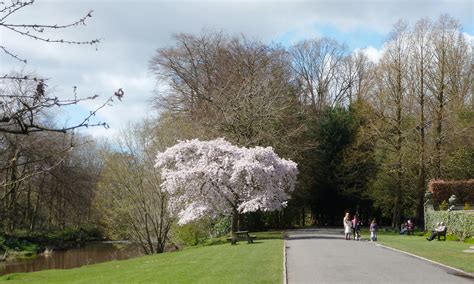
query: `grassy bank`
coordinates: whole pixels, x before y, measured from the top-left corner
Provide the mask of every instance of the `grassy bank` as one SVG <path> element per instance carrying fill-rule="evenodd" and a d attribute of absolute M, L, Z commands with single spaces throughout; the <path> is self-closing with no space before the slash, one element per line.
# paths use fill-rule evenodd
<path fill-rule="evenodd" d="M 455 241 L 439 241 L 435 240 L 430 242 L 426 240 L 426 236 L 412 236 L 388 234 L 380 233 L 378 237 L 378 243 L 404 251 L 432 260 L 446 265 L 460 269 L 467 272 L 474 273 L 474 255 L 462 252 L 474 244 Z"/>
<path fill-rule="evenodd" d="M 114 261 L 67 270 L 48 270 L 31 273 L 11 274 L 0 278 L 0 282 L 15 283 L 143 283 L 235 283 L 282 283 L 283 255 L 283 241 L 279 232 L 274 233 L 257 234 L 257 241 L 253 244 L 241 242 L 234 246 L 226 243 L 189 248 L 182 251 L 142 257 L 121 261 Z"/>

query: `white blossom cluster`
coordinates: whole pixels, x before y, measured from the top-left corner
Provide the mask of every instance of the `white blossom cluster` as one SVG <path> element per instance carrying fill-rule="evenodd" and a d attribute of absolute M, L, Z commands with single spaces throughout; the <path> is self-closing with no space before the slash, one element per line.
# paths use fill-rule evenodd
<path fill-rule="evenodd" d="M 184 224 L 205 216 L 215 217 L 222 214 L 229 215 L 236 211 L 240 213 L 251 212 L 259 210 L 270 211 L 279 209 L 285 206 L 289 197 L 288 193 L 293 190 L 298 172 L 296 163 L 290 160 L 281 159 L 276 155 L 271 147 L 244 148 L 235 146 L 221 138 L 210 141 L 189 140 L 180 142 L 157 155 L 155 167 L 161 168 L 162 180 L 165 181 L 161 185 L 162 189 L 170 194 L 170 211 L 179 217 L 179 224 Z"/>

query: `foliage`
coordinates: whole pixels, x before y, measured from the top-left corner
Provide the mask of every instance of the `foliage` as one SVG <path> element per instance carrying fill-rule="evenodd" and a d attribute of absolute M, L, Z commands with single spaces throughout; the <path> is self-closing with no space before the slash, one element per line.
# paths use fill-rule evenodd
<path fill-rule="evenodd" d="M 177 226 L 177 227 L 173 229 L 172 236 L 173 241 L 180 245 L 185 246 L 194 246 L 199 244 L 208 239 L 207 231 L 203 231 L 200 227 L 193 222 L 193 223 L 186 224 L 181 226 Z M 197 222 L 199 221 L 194 221 Z"/>
<path fill-rule="evenodd" d="M 270 211 L 279 209 L 285 206 L 288 198 L 288 193 L 292 191 L 296 180 L 297 170 L 296 163 L 279 158 L 270 147 L 240 148 L 233 145 L 223 139 L 202 142 L 196 139 L 182 142 L 158 154 L 156 160 L 156 167 L 160 168 L 163 181 L 161 186 L 170 196 L 169 203 L 171 212 L 179 217 L 178 224 L 185 224 L 205 216 L 215 218 L 221 215 L 234 215 L 232 231 L 236 229 L 236 218 L 238 213 L 252 212 L 259 210 Z"/>
<path fill-rule="evenodd" d="M 450 204 L 446 201 L 448 200 L 443 200 L 439 206 L 439 210 L 443 210 L 444 211 L 448 209 L 449 205 Z"/>
<path fill-rule="evenodd" d="M 0 236 L 0 251 L 2 254 L 6 252 L 8 256 L 13 254 L 17 257 L 21 256 L 25 256 L 27 257 L 35 254 L 40 251 L 40 247 L 36 244 L 32 243 L 26 240 L 15 237 L 7 236 Z"/>
<path fill-rule="evenodd" d="M 106 231 L 111 237 L 130 240 L 140 245 L 147 254 L 163 252 L 173 220 L 167 209 L 169 195 L 160 188 L 161 176 L 153 166 L 153 156 L 160 145 L 156 145 L 158 140 L 153 137 L 152 124 L 143 123 L 125 131 L 117 142 L 120 151 L 104 153 L 105 164 L 100 178 L 99 187 L 100 191 L 96 194 L 95 206 L 101 217 Z"/>
<path fill-rule="evenodd" d="M 468 180 L 474 178 L 474 148 L 469 148 L 464 145 L 452 153 L 447 157 L 446 168 L 446 178 L 452 180 Z M 470 123 L 474 124 L 474 120 Z"/>
<path fill-rule="evenodd" d="M 308 160 L 311 159 L 312 181 L 309 194 L 310 205 L 314 216 L 318 216 L 318 221 L 322 224 L 328 223 L 332 224 L 337 223 L 346 209 L 356 214 L 356 211 L 366 219 L 370 218 L 369 209 L 372 203 L 364 197 L 370 178 L 376 173 L 375 162 L 373 158 L 373 148 L 367 138 L 359 132 L 366 122 L 361 113 L 365 106 L 360 102 L 347 109 L 343 108 L 327 108 L 321 116 L 320 120 L 314 127 L 314 139 L 319 141 L 319 145 L 308 153 Z"/>
<path fill-rule="evenodd" d="M 99 146 L 91 141 L 90 138 L 78 134 L 74 135 L 54 133 L 40 133 L 21 136 L 8 134 L 0 134 L 0 171 L 1 175 L 0 184 L 3 193 L 1 197 L 0 210 L 1 228 L 4 233 L 11 234 L 18 230 L 25 230 L 31 232 L 60 230 L 70 227 L 82 227 L 95 221 L 95 216 L 91 214 L 93 193 L 102 162 L 98 154 Z M 71 138 L 75 140 L 76 145 L 81 147 L 72 147 L 70 143 Z"/>
<path fill-rule="evenodd" d="M 214 219 L 204 217 L 198 220 L 195 220 L 186 224 L 173 226 L 170 233 L 170 237 L 172 241 L 180 245 L 189 246 L 193 246 L 209 242 L 212 242 L 212 240 L 228 234 L 231 230 L 231 218 L 228 216 L 224 216 Z"/>
<path fill-rule="evenodd" d="M 212 227 L 209 219 L 203 218 L 204 219 L 197 220 L 178 226 L 177 225 L 172 228 L 171 235 L 172 241 L 180 245 L 187 246 L 194 246 L 202 243 L 207 240 L 211 238 L 211 231 Z"/>
<path fill-rule="evenodd" d="M 0 252 L 2 253 L 7 252 L 8 256 L 17 258 L 20 257 L 30 257 L 41 251 L 46 247 L 52 247 L 55 249 L 66 249 L 71 248 L 88 241 L 98 241 L 103 239 L 102 232 L 97 227 L 89 226 L 81 228 L 67 228 L 63 230 L 44 232 L 30 232 L 23 230 L 18 230 L 9 235 L 0 235 Z"/>
<path fill-rule="evenodd" d="M 470 210 L 471 208 L 470 203 L 466 202 L 465 203 L 463 209 L 466 210 Z"/>
<path fill-rule="evenodd" d="M 447 233 L 452 234 L 458 238 L 462 241 L 470 237 L 474 236 L 474 215 L 472 212 L 458 211 L 436 211 L 430 210 L 426 212 L 425 221 L 425 230 L 429 230 L 432 228 L 434 228 L 437 222 L 444 222 L 447 227 Z"/>

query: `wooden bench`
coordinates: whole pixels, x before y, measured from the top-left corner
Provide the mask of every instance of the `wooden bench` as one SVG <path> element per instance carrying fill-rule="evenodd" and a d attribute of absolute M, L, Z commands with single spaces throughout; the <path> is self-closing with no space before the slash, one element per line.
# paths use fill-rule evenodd
<path fill-rule="evenodd" d="M 227 241 L 231 242 L 231 245 L 235 245 L 238 241 L 246 240 L 249 244 L 254 242 L 253 241 L 255 238 L 256 240 L 256 235 L 250 235 L 248 231 L 236 231 L 233 236 L 227 238 Z"/>
<path fill-rule="evenodd" d="M 446 241 L 446 238 L 447 228 L 446 226 L 444 230 L 437 233 L 438 242 L 440 239 L 440 237 L 444 236 L 442 237 L 444 237 L 444 241 Z"/>

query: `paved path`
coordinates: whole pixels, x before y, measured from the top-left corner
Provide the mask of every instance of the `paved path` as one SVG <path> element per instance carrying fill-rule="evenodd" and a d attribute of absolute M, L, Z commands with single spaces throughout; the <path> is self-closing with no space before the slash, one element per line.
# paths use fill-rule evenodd
<path fill-rule="evenodd" d="M 287 278 L 289 284 L 298 283 L 426 283 L 474 283 L 474 279 L 458 276 L 456 271 L 398 252 L 387 249 L 366 241 L 345 241 L 342 229 L 310 229 L 289 232 L 286 242 L 287 262 Z"/>

